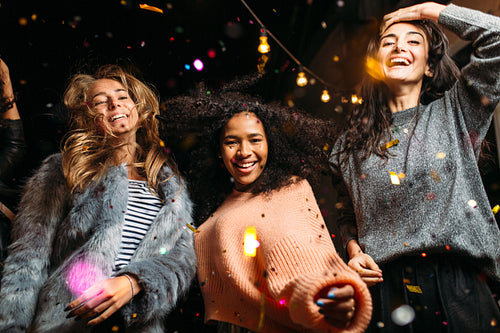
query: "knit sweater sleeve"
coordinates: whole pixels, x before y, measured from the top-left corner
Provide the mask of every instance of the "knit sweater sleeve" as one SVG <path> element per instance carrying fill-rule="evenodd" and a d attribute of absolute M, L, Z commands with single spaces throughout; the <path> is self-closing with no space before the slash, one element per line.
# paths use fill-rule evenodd
<path fill-rule="evenodd" d="M 266 258 L 268 269 L 268 287 L 272 297 L 288 305 L 291 320 L 296 323 L 306 328 L 324 332 L 362 332 L 367 326 L 370 320 L 372 307 L 370 295 L 366 285 L 361 280 L 358 275 L 346 265 L 337 253 L 322 219 L 311 188 L 307 182 L 303 181 L 297 188 L 297 191 L 289 201 L 290 205 L 302 205 L 306 216 L 303 223 L 289 223 L 289 232 L 277 242 Z M 339 328 L 332 326 L 326 322 L 323 315 L 319 313 L 320 308 L 316 304 L 320 292 L 326 288 L 348 284 L 354 286 L 357 309 L 351 325 L 347 328 Z"/>
<path fill-rule="evenodd" d="M 46 159 L 33 177 L 29 180 L 25 186 L 18 213 L 13 224 L 12 237 L 13 241 L 9 248 L 9 255 L 5 262 L 0 294 L 0 330 L 25 331 L 33 319 L 39 291 L 47 278 L 54 235 L 58 224 L 63 220 L 70 204 L 69 200 L 70 196 L 62 173 L 60 155 L 55 155 Z"/>
<path fill-rule="evenodd" d="M 461 112 L 470 135 L 479 137 L 475 143 L 479 146 L 487 131 L 492 114 L 500 99 L 500 52 L 500 18 L 478 11 L 449 4 L 441 13 L 439 17 L 439 23 L 456 34 L 462 39 L 471 42 L 472 51 L 469 63 L 462 68 L 459 80 L 454 88 L 450 92 L 450 102 L 457 105 L 452 105 L 452 109 Z"/>

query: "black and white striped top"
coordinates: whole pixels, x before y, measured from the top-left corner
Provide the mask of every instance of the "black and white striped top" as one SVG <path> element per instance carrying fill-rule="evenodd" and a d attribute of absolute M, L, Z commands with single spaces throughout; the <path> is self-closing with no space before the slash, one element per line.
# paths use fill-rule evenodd
<path fill-rule="evenodd" d="M 114 273 L 129 263 L 137 248 L 147 232 L 151 224 L 157 215 L 162 205 L 161 199 L 151 193 L 146 181 L 129 180 L 128 191 L 128 201 L 123 226 L 119 253 L 115 259 L 115 264 Z"/>

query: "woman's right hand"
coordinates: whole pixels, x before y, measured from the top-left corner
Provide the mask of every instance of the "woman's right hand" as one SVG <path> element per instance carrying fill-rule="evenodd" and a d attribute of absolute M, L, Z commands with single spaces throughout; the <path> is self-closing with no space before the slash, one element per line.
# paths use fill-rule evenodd
<path fill-rule="evenodd" d="M 349 260 L 348 265 L 350 267 L 358 273 L 363 281 L 370 287 L 374 285 L 383 281 L 382 271 L 371 257 L 365 253 L 361 252 L 356 254 Z"/>

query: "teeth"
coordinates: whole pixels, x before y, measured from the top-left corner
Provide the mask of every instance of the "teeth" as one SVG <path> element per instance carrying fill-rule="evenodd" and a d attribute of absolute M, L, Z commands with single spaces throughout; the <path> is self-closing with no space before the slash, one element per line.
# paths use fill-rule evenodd
<path fill-rule="evenodd" d="M 408 60 L 404 58 L 394 58 L 392 59 L 391 59 L 390 63 L 393 64 L 401 64 L 408 65 L 410 64 Z"/>
<path fill-rule="evenodd" d="M 119 114 L 117 115 L 116 115 L 112 117 L 111 117 L 110 121 L 113 122 L 116 120 L 124 118 L 126 118 L 128 117 L 124 114 Z"/>
<path fill-rule="evenodd" d="M 255 162 L 253 162 L 249 163 L 238 164 L 237 163 L 238 167 L 245 168 L 252 166 Z"/>

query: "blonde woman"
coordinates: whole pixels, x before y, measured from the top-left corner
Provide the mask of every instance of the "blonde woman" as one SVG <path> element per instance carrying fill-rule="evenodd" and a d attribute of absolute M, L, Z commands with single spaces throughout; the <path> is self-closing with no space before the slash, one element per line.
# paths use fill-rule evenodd
<path fill-rule="evenodd" d="M 196 269 L 196 259 L 193 247 L 192 232 L 184 226 L 191 221 L 191 203 L 175 165 L 161 147 L 155 115 L 159 112 L 158 100 L 151 88 L 117 66 L 104 66 L 93 75 L 75 75 L 65 92 L 64 101 L 71 118 L 72 130 L 66 139 L 61 153 L 48 157 L 32 178 L 27 182 L 13 229 L 13 240 L 5 265 L 0 294 L 0 331 L 77 332 L 112 330 L 163 332 L 164 318 L 175 305 L 178 298 L 188 289 Z"/>

